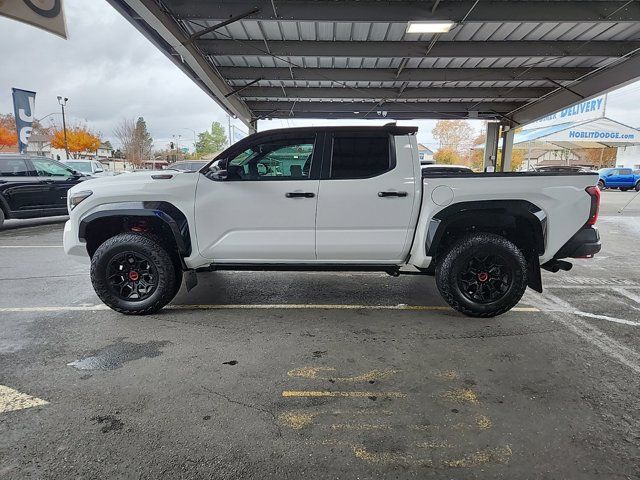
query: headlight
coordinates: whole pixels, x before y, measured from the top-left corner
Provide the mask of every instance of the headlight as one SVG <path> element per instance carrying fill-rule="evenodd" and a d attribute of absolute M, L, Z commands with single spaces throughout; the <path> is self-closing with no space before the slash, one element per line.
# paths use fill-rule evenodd
<path fill-rule="evenodd" d="M 75 192 L 69 196 L 68 203 L 68 208 L 70 212 L 78 205 L 87 198 L 92 195 L 93 191 L 88 190 L 83 191 Z"/>

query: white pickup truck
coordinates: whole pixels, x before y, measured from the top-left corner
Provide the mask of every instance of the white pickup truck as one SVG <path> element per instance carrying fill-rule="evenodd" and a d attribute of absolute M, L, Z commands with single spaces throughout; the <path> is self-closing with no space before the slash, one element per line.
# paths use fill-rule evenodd
<path fill-rule="evenodd" d="M 561 259 L 591 257 L 601 249 L 596 224 L 600 199 L 596 173 L 470 173 L 421 171 L 414 128 L 389 125 L 382 127 L 333 127 L 274 130 L 257 133 L 231 146 L 198 172 L 144 172 L 93 180 L 70 189 L 68 197 L 70 217 L 63 232 L 65 253 L 91 261 L 91 279 L 96 293 L 110 308 L 130 315 L 156 312 L 174 298 L 185 274 L 188 290 L 196 284 L 196 272 L 223 270 L 383 271 L 395 276 L 406 273 L 434 275 L 442 297 L 455 309 L 470 316 L 487 317 L 503 314 L 519 302 L 527 286 L 542 292 L 540 267 L 553 271 L 569 270 L 571 264 Z"/>

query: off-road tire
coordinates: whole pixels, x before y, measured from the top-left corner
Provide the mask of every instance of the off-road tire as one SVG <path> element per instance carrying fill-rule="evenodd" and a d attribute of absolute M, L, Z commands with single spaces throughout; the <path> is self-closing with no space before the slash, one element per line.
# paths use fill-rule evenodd
<path fill-rule="evenodd" d="M 182 272 L 175 269 L 176 262 L 168 250 L 158 238 L 152 235 L 132 233 L 122 233 L 108 239 L 98 247 L 92 258 L 90 274 L 94 289 L 100 299 L 112 309 L 123 314 L 142 315 L 155 313 L 161 309 L 173 299 L 180 287 Z M 107 280 L 107 269 L 110 261 L 118 254 L 123 252 L 132 252 L 140 254 L 147 258 L 153 265 L 157 272 L 157 280 L 155 289 L 148 298 L 133 301 L 124 299 L 112 291 Z"/>
<path fill-rule="evenodd" d="M 461 238 L 452 245 L 439 260 L 436 269 L 436 285 L 444 300 L 454 309 L 468 316 L 475 317 L 493 317 L 507 312 L 519 302 L 527 286 L 527 262 L 521 250 L 514 243 L 499 235 L 488 233 L 475 233 Z M 493 301 L 486 303 L 474 301 L 463 293 L 460 281 L 460 275 L 474 257 L 497 256 L 503 261 L 505 270 L 509 275 L 509 280 L 506 284 L 506 291 Z"/>

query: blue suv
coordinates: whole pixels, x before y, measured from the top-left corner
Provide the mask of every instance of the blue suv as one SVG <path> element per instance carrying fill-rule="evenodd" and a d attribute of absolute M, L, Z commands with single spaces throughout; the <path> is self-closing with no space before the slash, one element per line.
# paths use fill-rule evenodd
<path fill-rule="evenodd" d="M 599 177 L 598 186 L 601 190 L 607 188 L 618 188 L 623 191 L 634 189 L 640 191 L 640 174 L 635 174 L 631 168 L 605 168 L 598 171 Z"/>

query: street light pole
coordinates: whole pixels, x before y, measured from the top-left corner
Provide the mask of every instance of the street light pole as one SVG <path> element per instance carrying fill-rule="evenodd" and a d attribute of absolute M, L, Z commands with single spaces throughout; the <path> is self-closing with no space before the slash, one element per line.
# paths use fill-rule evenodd
<path fill-rule="evenodd" d="M 180 129 L 183 129 L 191 131 L 193 133 L 194 149 L 194 154 L 196 157 L 196 159 L 198 159 L 198 155 L 196 149 L 196 142 L 197 144 L 196 135 L 196 131 L 192 129 L 184 127 L 180 127 Z"/>
<path fill-rule="evenodd" d="M 67 139 L 67 134 L 65 114 L 65 107 L 66 103 L 68 100 L 68 98 L 60 96 L 57 96 L 58 101 L 61 106 L 62 112 L 63 126 L 64 138 L 64 142 L 66 157 L 67 161 L 69 158 L 69 153 Z"/>

